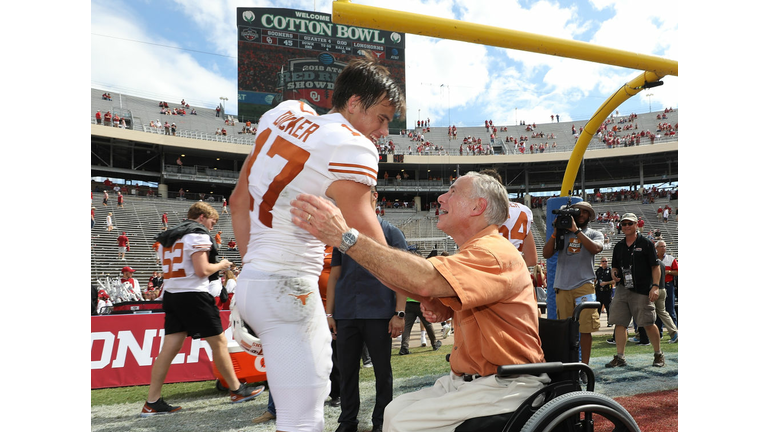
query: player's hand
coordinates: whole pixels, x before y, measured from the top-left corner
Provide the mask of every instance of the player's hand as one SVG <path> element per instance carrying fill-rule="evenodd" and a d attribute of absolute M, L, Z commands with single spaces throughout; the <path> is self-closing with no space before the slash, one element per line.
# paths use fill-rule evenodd
<path fill-rule="evenodd" d="M 431 323 L 437 323 L 445 321 L 452 318 L 452 310 L 437 299 L 431 299 L 420 302 L 420 308 L 425 319 Z"/>
<path fill-rule="evenodd" d="M 225 258 L 220 261 L 220 265 L 222 266 L 222 269 L 228 269 L 230 268 L 232 264 L 228 259 Z"/>
<path fill-rule="evenodd" d="M 341 213 L 340 209 L 327 199 L 312 195 L 306 194 L 299 194 L 291 203 L 292 222 L 297 226 L 304 229 L 321 241 L 325 244 L 335 247 L 339 247 L 341 243 L 341 238 L 343 233 L 349 230 L 345 220 Z"/>

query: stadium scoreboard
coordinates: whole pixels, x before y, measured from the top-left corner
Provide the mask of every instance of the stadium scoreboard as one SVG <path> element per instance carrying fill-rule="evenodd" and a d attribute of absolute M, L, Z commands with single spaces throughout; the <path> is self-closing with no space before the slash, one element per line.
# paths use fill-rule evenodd
<path fill-rule="evenodd" d="M 237 8 L 238 54 L 238 111 L 240 119 L 257 120 L 265 112 L 284 100 L 297 99 L 308 103 L 320 114 L 330 111 L 334 83 L 338 74 L 352 58 L 362 56 L 368 51 L 389 69 L 394 79 L 405 89 L 405 35 L 395 32 L 350 26 L 333 23 L 330 14 L 290 9 L 272 8 Z M 390 126 L 394 130 L 405 128 L 405 119 L 397 118 Z"/>

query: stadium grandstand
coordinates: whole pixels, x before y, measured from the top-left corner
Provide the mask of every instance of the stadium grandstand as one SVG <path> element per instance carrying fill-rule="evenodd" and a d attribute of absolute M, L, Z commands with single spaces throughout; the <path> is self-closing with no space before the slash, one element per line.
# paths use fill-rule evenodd
<path fill-rule="evenodd" d="M 200 199 L 210 202 L 221 212 L 222 198 L 229 197 L 255 138 L 249 128 L 255 129 L 257 119 L 247 119 L 203 106 L 182 106 L 180 102 L 154 100 L 125 94 L 110 93 L 111 100 L 103 98 L 106 90 L 91 88 L 91 190 L 96 223 L 91 232 L 91 280 L 119 277 L 120 269 L 127 264 L 136 270 L 135 276 L 144 287 L 153 271 L 160 270 L 151 246 L 161 227 L 161 214 L 167 213 L 170 227 L 184 219 L 191 203 Z M 453 179 L 465 172 L 493 168 L 501 174 L 511 199 L 528 205 L 534 212 L 534 234 L 540 256 L 546 233 L 546 198 L 559 195 L 566 167 L 579 134 L 589 119 L 574 121 L 511 125 L 475 126 L 437 127 L 390 130 L 390 136 L 376 144 L 380 151 L 378 187 L 384 218 L 402 229 L 409 244 L 425 255 L 433 250 L 453 252 L 457 245 L 434 225 L 437 196 L 447 191 Z M 593 138 L 583 158 L 572 193 L 592 202 L 598 214 L 634 212 L 646 221 L 644 232 L 658 229 L 672 255 L 677 256 L 677 221 L 678 141 L 677 108 L 656 112 L 610 117 Z M 596 221 L 591 225 L 611 238 L 601 255 L 610 255 L 617 238 L 615 225 Z M 125 230 L 131 242 L 125 261 L 117 260 L 117 236 Z M 223 213 L 216 229 L 222 231 L 223 246 L 233 237 L 230 215 Z M 673 215 L 666 224 L 657 220 L 657 209 L 669 205 Z M 224 247 L 220 254 L 239 265 L 239 254 Z M 105 125 L 104 114 L 116 114 L 126 122 Z M 123 189 L 125 205 L 118 208 L 113 186 Z M 105 230 L 106 213 L 112 212 L 115 230 Z M 111 195 L 107 207 L 100 204 L 104 189 Z M 175 124 L 175 132 L 165 132 L 165 123 Z"/>

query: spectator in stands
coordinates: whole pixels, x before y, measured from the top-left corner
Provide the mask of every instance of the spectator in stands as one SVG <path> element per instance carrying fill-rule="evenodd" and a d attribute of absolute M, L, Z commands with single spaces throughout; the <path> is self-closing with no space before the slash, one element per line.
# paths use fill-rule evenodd
<path fill-rule="evenodd" d="M 222 214 L 227 214 L 229 213 L 228 211 L 227 200 L 228 199 L 224 198 L 222 200 Z"/>
<path fill-rule="evenodd" d="M 123 233 L 117 238 L 118 248 L 118 260 L 126 261 L 125 255 L 127 251 L 129 251 L 130 246 L 130 242 L 125 232 L 121 232 Z"/>
<path fill-rule="evenodd" d="M 221 108 L 222 107 L 218 106 L 216 108 L 216 117 L 220 117 L 220 114 Z"/>
<path fill-rule="evenodd" d="M 185 196 L 185 192 L 184 188 L 180 188 L 179 193 L 179 197 L 184 198 Z"/>
<path fill-rule="evenodd" d="M 232 250 L 236 251 L 237 250 L 237 246 L 235 241 L 232 237 L 228 243 L 228 250 Z"/>
<path fill-rule="evenodd" d="M 168 228 L 168 221 L 167 212 L 164 212 L 162 216 L 161 217 L 161 222 L 162 230 L 167 230 Z"/>
<path fill-rule="evenodd" d="M 112 217 L 112 213 L 110 211 L 107 215 L 106 220 L 106 228 L 108 232 L 113 230 L 114 228 Z"/>
<path fill-rule="evenodd" d="M 121 192 L 118 192 L 117 195 L 117 208 L 124 208 L 124 198 Z"/>
<path fill-rule="evenodd" d="M 221 236 L 222 232 L 223 231 L 218 231 L 214 238 L 217 248 L 218 249 L 220 250 L 222 242 Z"/>
<path fill-rule="evenodd" d="M 160 254 L 160 243 L 161 242 L 157 241 L 152 245 L 152 249 L 155 251 L 156 257 L 156 264 L 160 264 L 162 258 Z"/>
<path fill-rule="evenodd" d="M 112 301 L 111 301 L 110 297 L 105 290 L 99 290 L 98 295 L 97 312 L 99 315 L 103 315 L 111 313 L 113 305 Z"/>
<path fill-rule="evenodd" d="M 111 111 L 107 111 L 104 116 L 104 125 L 107 126 L 111 126 L 112 118 L 112 114 L 109 112 Z"/>
<path fill-rule="evenodd" d="M 224 286 L 229 294 L 231 295 L 235 293 L 237 283 L 235 273 L 231 270 L 226 270 L 224 277 Z"/>
<path fill-rule="evenodd" d="M 158 298 L 161 294 L 164 281 L 163 277 L 162 272 L 158 271 L 153 271 L 153 274 L 148 284 L 148 291 L 150 288 L 154 290 L 155 298 Z"/>
<path fill-rule="evenodd" d="M 171 132 L 172 136 L 176 136 L 176 127 L 177 127 L 175 123 L 172 123 L 171 126 Z"/>
<path fill-rule="evenodd" d="M 95 113 L 95 118 L 98 126 L 102 124 L 102 116 L 100 110 L 97 110 L 96 115 Z"/>
<path fill-rule="evenodd" d="M 139 281 L 133 277 L 135 270 L 129 266 L 124 266 L 121 270 L 121 276 L 120 283 L 129 285 L 125 287 L 133 297 L 137 299 L 143 299 L 142 291 Z"/>
<path fill-rule="evenodd" d="M 170 130 L 170 125 L 167 120 L 164 124 L 165 135 L 171 135 Z"/>
<path fill-rule="evenodd" d="M 95 225 L 95 207 L 91 207 L 91 230 Z"/>

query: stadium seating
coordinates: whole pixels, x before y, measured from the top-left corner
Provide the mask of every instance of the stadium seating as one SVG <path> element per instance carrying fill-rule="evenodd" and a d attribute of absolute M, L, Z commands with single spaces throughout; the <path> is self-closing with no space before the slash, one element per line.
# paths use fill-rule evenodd
<path fill-rule="evenodd" d="M 186 219 L 187 210 L 194 200 L 153 198 L 124 195 L 124 208 L 118 209 L 115 194 L 110 194 L 109 206 L 105 207 L 101 204 L 101 194 L 96 192 L 92 201 L 95 212 L 96 224 L 92 230 L 91 269 L 92 282 L 105 277 L 118 277 L 123 266 L 128 265 L 136 270 L 135 276 L 144 287 L 152 272 L 161 270 L 155 262 L 155 254 L 152 249 L 153 238 L 161 229 L 161 214 L 167 212 L 170 227 Z M 457 249 L 455 242 L 436 227 L 436 219 L 433 212 L 418 212 L 413 209 L 386 209 L 384 218 L 402 230 L 409 245 L 416 246 L 419 254 L 425 256 L 435 248 L 440 252 L 454 253 Z M 652 204 L 643 204 L 639 201 L 626 201 L 603 203 L 593 203 L 596 213 L 616 212 L 620 215 L 631 212 L 645 219 L 644 234 L 651 228 L 659 228 L 663 238 L 667 243 L 667 252 L 678 258 L 678 223 L 672 215 L 667 223 L 657 221 L 656 215 L 658 207 L 668 205 L 675 209 L 678 202 L 663 197 Z M 228 251 L 226 245 L 230 238 L 234 238 L 230 214 L 222 214 L 214 230 L 222 232 L 222 246 L 219 255 L 240 266 L 241 260 L 237 251 Z M 543 260 L 541 250 L 546 241 L 546 209 L 533 209 L 533 233 L 539 256 L 539 260 Z M 616 234 L 616 228 L 607 223 L 592 222 L 591 227 L 610 237 L 610 242 L 596 258 L 596 264 L 603 255 L 611 261 L 613 246 L 624 235 Z M 123 231 L 127 232 L 130 242 L 130 250 L 126 255 L 126 261 L 117 260 L 117 238 Z M 112 212 L 115 229 L 110 232 L 106 231 L 105 219 L 108 212 Z M 211 203 L 221 214 L 221 203 L 217 201 Z"/>
<path fill-rule="evenodd" d="M 239 122 L 229 126 L 224 124 L 224 115 L 217 117 L 215 109 L 197 106 L 189 106 L 197 111 L 197 115 L 162 115 L 158 105 L 161 101 L 116 93 L 112 94 L 112 102 L 101 99 L 104 90 L 91 88 L 91 123 L 96 123 L 94 115 L 97 110 L 114 112 L 117 110 L 130 118 L 132 123 L 132 129 L 149 133 L 165 133 L 149 127 L 150 122 L 158 120 L 164 123 L 166 120 L 177 125 L 177 136 L 194 139 L 252 145 L 255 137 L 251 134 L 239 134 L 245 124 Z M 524 154 L 528 154 L 528 146 L 532 143 L 534 147 L 547 142 L 550 146 L 545 153 L 573 151 L 577 138 L 572 134 L 571 126 L 575 126 L 576 130 L 586 125 L 588 120 L 537 123 L 534 131 L 528 131 L 526 125 L 497 125 L 497 128 L 508 127 L 506 132 L 498 131 L 494 150 L 494 154 L 516 154 L 520 153 L 512 145 L 504 142 L 505 137 L 518 139 L 522 136 L 529 137 Z M 432 127 L 430 132 L 424 134 L 426 139 L 436 147 L 442 146 L 445 150 L 442 154 L 459 155 L 459 147 L 465 137 L 481 138 L 484 144 L 490 143 L 490 134 L 484 126 L 457 126 L 457 140 L 448 139 L 447 127 Z M 620 136 L 642 131 L 650 131 L 656 133 L 659 123 L 678 124 L 678 111 L 673 111 L 666 114 L 667 118 L 662 120 L 656 118 L 663 112 L 655 112 L 640 114 L 630 123 L 637 125 L 637 129 L 616 132 Z M 413 155 L 417 154 L 418 143 L 405 136 L 393 134 L 379 142 L 383 145 L 390 140 L 395 144 L 395 154 L 408 154 L 409 145 Z M 608 148 L 595 136 L 590 143 L 590 149 Z M 672 140 L 677 140 L 677 136 L 667 137 L 660 133 L 656 143 Z M 533 133 L 542 133 L 546 137 L 553 133 L 556 138 L 532 138 Z M 227 130 L 228 136 L 216 135 L 216 130 L 223 128 Z M 616 116 L 613 125 L 622 126 L 617 122 L 628 116 Z M 170 108 L 180 107 L 180 103 L 168 102 Z M 644 139 L 640 145 L 651 145 L 649 139 Z M 435 155 L 436 151 L 432 150 L 426 154 Z M 553 141 L 557 143 L 557 148 L 552 148 Z"/>
<path fill-rule="evenodd" d="M 254 141 L 254 135 L 237 133 L 243 129 L 244 123 L 236 123 L 232 125 L 226 125 L 224 114 L 217 118 L 215 109 L 191 105 L 186 115 L 161 115 L 159 104 L 160 100 L 155 100 L 129 95 L 112 93 L 112 101 L 102 100 L 103 89 L 91 89 L 91 123 L 95 124 L 95 114 L 98 109 L 103 114 L 108 111 L 113 112 L 117 109 L 130 114 L 132 121 L 132 129 L 149 133 L 165 133 L 161 130 L 154 130 L 149 127 L 150 122 L 159 120 L 163 122 L 176 123 L 177 127 L 176 136 L 213 141 L 252 145 Z M 180 102 L 166 101 L 171 109 L 181 107 Z M 216 135 L 216 130 L 223 128 L 227 130 L 227 136 Z M 197 111 L 196 115 L 189 114 L 193 107 Z"/>
<path fill-rule="evenodd" d="M 587 125 L 588 119 L 570 122 L 548 123 L 537 124 L 534 131 L 526 131 L 527 125 L 506 125 L 507 131 L 497 133 L 495 149 L 497 154 L 519 154 L 512 145 L 504 142 L 505 137 L 518 139 L 522 136 L 530 137 L 526 143 L 525 155 L 529 152 L 528 147 L 531 143 L 536 147 L 541 143 L 549 143 L 550 147 L 545 153 L 558 152 L 571 152 L 576 144 L 576 136 L 572 135 L 571 126 L 575 126 L 576 130 Z M 441 146 L 451 155 L 459 155 L 459 145 L 463 143 L 463 137 L 473 137 L 482 139 L 483 146 L 490 143 L 490 134 L 484 126 L 470 127 L 463 127 L 457 126 L 457 140 L 449 139 L 447 133 L 447 127 L 432 127 L 430 132 L 424 134 L 425 140 L 430 141 L 436 148 Z M 637 114 L 637 118 L 630 124 L 637 124 L 637 129 L 616 132 L 620 137 L 633 132 L 648 131 L 656 133 L 659 123 L 666 123 L 674 125 L 678 124 L 678 111 L 673 111 L 666 114 L 667 119 L 661 120 L 656 117 L 664 112 L 654 112 L 643 114 Z M 392 134 L 385 141 L 392 140 L 396 146 L 395 154 L 408 154 L 408 148 L 411 147 L 412 154 L 416 155 L 417 141 L 413 141 L 406 135 Z M 608 147 L 595 136 L 590 142 L 590 149 L 602 149 Z M 656 143 L 677 139 L 677 137 L 666 137 L 660 132 L 661 136 L 657 138 Z M 546 137 L 553 133 L 556 138 L 532 138 L 533 133 L 542 133 Z M 627 116 L 617 116 L 613 125 L 622 126 L 618 121 Z M 649 140 L 645 138 L 640 145 L 651 145 Z M 434 155 L 438 153 L 433 150 L 427 154 Z M 553 141 L 557 143 L 557 148 L 552 148 Z M 500 140 L 503 146 L 497 145 Z M 504 125 L 497 125 L 498 129 Z M 468 154 L 465 148 L 464 155 Z"/>

